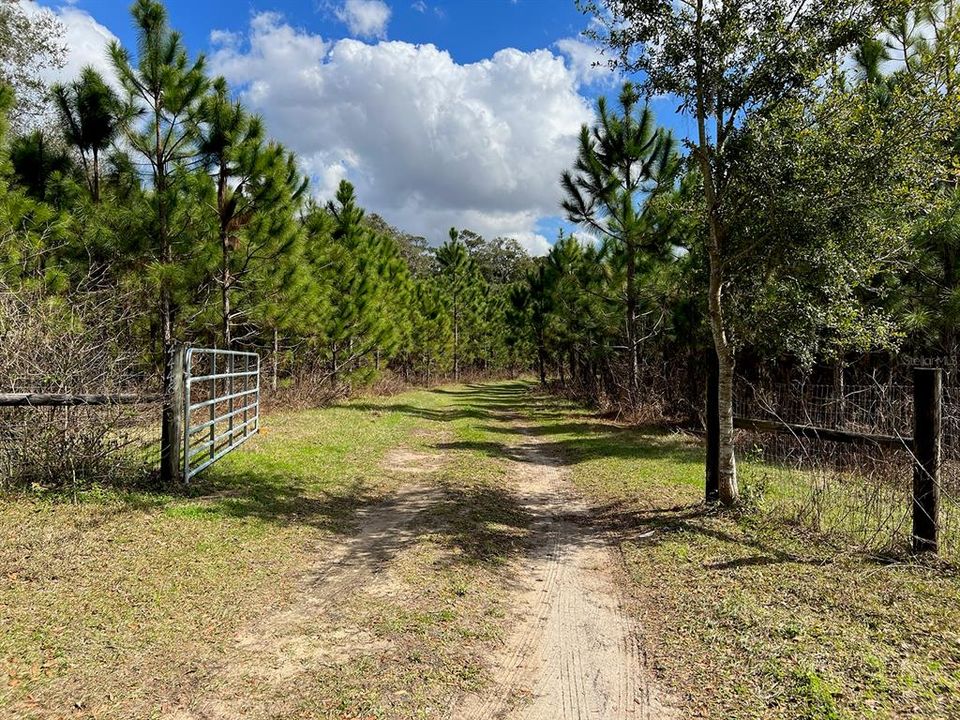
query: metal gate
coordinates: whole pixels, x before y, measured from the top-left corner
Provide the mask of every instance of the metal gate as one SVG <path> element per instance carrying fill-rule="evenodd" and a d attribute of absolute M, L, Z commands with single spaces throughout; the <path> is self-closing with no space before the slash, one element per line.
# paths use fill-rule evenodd
<path fill-rule="evenodd" d="M 257 353 L 187 347 L 184 358 L 183 479 L 188 481 L 259 431 L 260 358 Z"/>

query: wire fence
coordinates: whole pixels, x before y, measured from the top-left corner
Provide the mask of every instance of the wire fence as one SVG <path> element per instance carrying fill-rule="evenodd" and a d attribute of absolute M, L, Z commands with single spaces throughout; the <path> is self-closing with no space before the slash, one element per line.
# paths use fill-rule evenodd
<path fill-rule="evenodd" d="M 941 555 L 960 559 L 960 368 L 941 359 L 922 359 L 918 361 L 843 368 L 821 368 L 811 373 L 780 373 L 776 380 L 761 376 L 738 377 L 735 392 L 736 417 L 841 431 L 864 436 L 861 442 L 843 442 L 801 433 L 741 431 L 736 435 L 745 492 L 791 520 L 833 535 L 845 543 L 877 552 L 896 552 L 908 546 L 912 538 L 914 471 L 917 464 L 911 441 L 915 421 L 913 367 L 941 367 L 942 375 L 941 465 L 938 481 L 940 504 L 938 523 Z M 885 437 L 891 441 L 869 440 L 869 436 Z"/>
<path fill-rule="evenodd" d="M 40 289 L 12 291 L 0 286 L 0 393 L 128 394 L 139 395 L 158 390 L 159 381 L 142 374 L 141 348 L 131 341 L 131 330 L 141 319 L 135 298 L 122 298 L 115 292 L 90 289 L 66 298 L 51 296 Z M 108 404 L 71 407 L 0 407 L 0 490 L 48 489 L 80 491 L 96 485 L 132 486 L 148 483 L 159 456 L 159 407 L 154 403 Z"/>

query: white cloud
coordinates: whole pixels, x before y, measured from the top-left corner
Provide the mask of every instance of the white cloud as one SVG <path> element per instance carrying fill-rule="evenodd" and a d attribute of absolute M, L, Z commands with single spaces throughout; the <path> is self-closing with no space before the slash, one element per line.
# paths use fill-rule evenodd
<path fill-rule="evenodd" d="M 336 17 L 346 24 L 351 34 L 355 36 L 367 38 L 382 38 L 386 36 L 386 30 L 391 14 L 391 8 L 382 0 L 346 0 L 345 4 L 335 11 Z"/>
<path fill-rule="evenodd" d="M 65 6 L 56 11 L 66 30 L 64 41 L 68 49 L 67 62 L 61 73 L 64 79 L 72 79 L 78 76 L 83 67 L 91 64 L 108 79 L 115 82 L 115 74 L 108 58 L 107 48 L 117 37 L 109 30 L 98 22 L 86 11 L 70 6 Z"/>
<path fill-rule="evenodd" d="M 405 230 L 441 241 L 450 227 L 470 228 L 487 236 L 508 235 L 521 239 L 531 250 L 546 251 L 546 239 L 535 232 L 537 219 L 556 214 L 560 196 L 558 176 L 574 160 L 578 129 L 593 116 L 588 102 L 577 91 L 577 76 L 560 57 L 545 49 L 529 52 L 507 49 L 477 63 L 457 64 L 448 53 L 431 46 L 388 41 L 372 45 L 349 39 L 332 42 L 291 27 L 278 14 L 255 15 L 245 42 L 218 44 L 210 59 L 214 71 L 225 75 L 240 90 L 246 102 L 263 115 L 272 134 L 298 152 L 320 198 L 328 198 L 341 176 L 356 184 L 361 204 Z"/>
<path fill-rule="evenodd" d="M 608 66 L 608 57 L 604 55 L 600 47 L 576 38 L 570 37 L 558 40 L 555 44 L 556 48 L 568 59 L 568 65 L 582 84 L 590 85 L 595 83 L 608 85 L 613 83 L 619 79 L 619 75 Z"/>
<path fill-rule="evenodd" d="M 54 8 L 41 7 L 37 3 L 26 0 L 18 0 L 21 9 L 27 14 L 52 13 L 64 27 L 64 33 L 61 41 L 67 49 L 64 66 L 59 69 L 45 69 L 42 73 L 44 80 L 50 83 L 70 81 L 78 77 L 83 67 L 91 64 L 109 80 L 115 83 L 115 77 L 107 56 L 107 47 L 111 41 L 117 39 L 113 33 L 94 19 L 89 13 L 75 7 L 70 3 Z"/>
<path fill-rule="evenodd" d="M 513 233 L 506 235 L 513 238 L 533 256 L 539 256 L 546 255 L 549 251 L 552 245 L 543 234 L 531 232 L 525 232 L 523 233 Z"/>

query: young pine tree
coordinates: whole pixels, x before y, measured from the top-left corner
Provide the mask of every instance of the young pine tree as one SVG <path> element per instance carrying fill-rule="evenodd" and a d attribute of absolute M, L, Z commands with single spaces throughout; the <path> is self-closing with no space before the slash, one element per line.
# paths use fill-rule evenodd
<path fill-rule="evenodd" d="M 101 157 L 117 137 L 123 126 L 130 118 L 130 109 L 124 106 L 112 88 L 94 68 L 88 66 L 82 70 L 80 77 L 68 85 L 57 84 L 50 90 L 63 127 L 66 141 L 78 151 L 90 193 L 95 204 L 100 202 L 101 188 Z"/>
<path fill-rule="evenodd" d="M 191 62 L 179 34 L 170 29 L 164 5 L 156 0 L 137 0 L 132 9 L 137 37 L 137 63 L 118 41 L 110 45 L 111 61 L 131 106 L 135 108 L 142 122 L 130 125 L 124 136 L 132 151 L 143 158 L 148 168 L 148 183 L 150 187 L 152 259 L 158 269 L 160 338 L 162 344 L 164 398 L 161 447 L 161 475 L 164 482 L 171 482 L 177 477 L 179 459 L 176 450 L 179 439 L 175 411 L 170 401 L 173 395 L 175 347 L 174 327 L 177 311 L 174 295 L 174 281 L 178 277 L 177 264 L 185 256 L 183 223 L 175 222 L 180 205 L 191 200 L 183 191 L 184 181 L 183 165 L 197 156 L 196 141 L 191 120 L 208 85 L 202 56 Z"/>
<path fill-rule="evenodd" d="M 221 334 L 225 348 L 233 347 L 235 319 L 244 313 L 235 306 L 233 295 L 238 290 L 256 291 L 256 285 L 244 287 L 245 280 L 261 269 L 259 265 L 274 263 L 280 255 L 289 250 L 297 232 L 294 216 L 298 205 L 306 190 L 307 181 L 298 173 L 294 157 L 278 144 L 267 142 L 261 118 L 249 114 L 238 101 L 231 100 L 225 79 L 218 78 L 200 104 L 196 114 L 196 131 L 202 164 L 214 182 L 217 246 L 220 255 L 217 277 L 220 293 Z"/>
<path fill-rule="evenodd" d="M 640 334 L 638 330 L 638 315 L 640 306 L 638 268 L 644 254 L 665 257 L 670 253 L 661 237 L 650 229 L 648 208 L 656 193 L 673 186 L 678 167 L 672 135 L 656 126 L 649 106 L 638 109 L 639 93 L 631 83 L 626 83 L 620 93 L 618 111 L 610 112 L 603 96 L 597 102 L 597 123 L 590 129 L 585 124 L 581 130 L 578 155 L 573 172 L 564 172 L 561 182 L 567 196 L 562 205 L 571 221 L 586 226 L 600 234 L 622 258 L 625 271 L 623 297 L 628 365 L 628 388 L 631 401 L 637 402 L 639 395 Z"/>

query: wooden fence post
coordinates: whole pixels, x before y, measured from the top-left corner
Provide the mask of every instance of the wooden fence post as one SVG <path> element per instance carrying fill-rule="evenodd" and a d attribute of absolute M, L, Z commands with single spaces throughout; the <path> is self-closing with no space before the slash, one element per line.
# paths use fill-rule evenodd
<path fill-rule="evenodd" d="M 162 485 L 171 485 L 181 479 L 181 450 L 184 422 L 183 414 L 184 386 L 184 366 L 186 350 L 185 346 L 179 344 L 174 351 L 168 387 L 164 388 L 162 419 L 161 478 Z"/>
<path fill-rule="evenodd" d="M 941 391 L 942 383 L 940 368 L 918 368 L 913 369 L 914 389 L 914 452 L 915 458 L 912 505 L 913 515 L 913 548 L 915 552 L 938 552 L 941 416 Z"/>
<path fill-rule="evenodd" d="M 705 499 L 708 504 L 718 502 L 720 498 L 719 479 L 720 422 L 719 403 L 719 361 L 715 350 L 711 348 L 707 353 L 707 362 L 706 421 L 707 440 L 706 457 Z"/>

